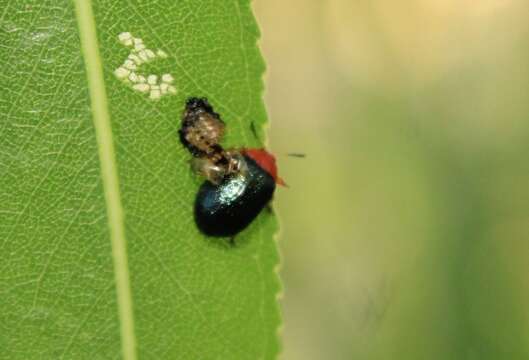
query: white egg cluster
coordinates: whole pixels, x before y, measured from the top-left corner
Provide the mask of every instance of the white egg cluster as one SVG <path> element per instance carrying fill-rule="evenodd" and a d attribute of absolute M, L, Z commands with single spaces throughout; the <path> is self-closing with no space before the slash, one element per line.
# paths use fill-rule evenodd
<path fill-rule="evenodd" d="M 114 71 L 115 76 L 131 85 L 132 89 L 147 94 L 148 92 L 150 100 L 159 100 L 163 95 L 176 94 L 177 90 L 172 84 L 174 81 L 173 75 L 167 73 L 160 76 L 153 74 L 145 75 L 139 72 L 140 65 L 153 61 L 157 58 L 167 58 L 167 54 L 161 50 L 154 51 L 147 48 L 144 44 L 142 39 L 133 37 L 130 32 L 124 32 L 118 35 L 119 41 L 124 45 L 131 48 L 131 51 L 124 63 Z"/>

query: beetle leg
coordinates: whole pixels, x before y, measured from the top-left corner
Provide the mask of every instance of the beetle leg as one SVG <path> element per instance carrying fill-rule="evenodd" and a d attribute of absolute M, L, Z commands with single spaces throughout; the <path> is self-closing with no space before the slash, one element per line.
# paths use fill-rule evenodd
<path fill-rule="evenodd" d="M 254 122 L 252 121 L 250 125 L 250 128 L 254 136 L 257 141 L 261 141 L 260 140 L 257 133 Z"/>

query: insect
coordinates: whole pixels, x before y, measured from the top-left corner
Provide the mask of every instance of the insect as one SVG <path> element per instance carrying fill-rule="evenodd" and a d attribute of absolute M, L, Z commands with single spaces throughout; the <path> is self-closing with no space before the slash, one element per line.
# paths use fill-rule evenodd
<path fill-rule="evenodd" d="M 206 98 L 188 98 L 182 117 L 182 125 L 179 131 L 180 139 L 184 147 L 188 149 L 193 156 L 191 166 L 194 171 L 207 179 L 200 187 L 195 200 L 194 209 L 194 219 L 199 230 L 206 235 L 216 237 L 233 237 L 248 226 L 271 200 L 277 184 L 286 185 L 278 175 L 275 157 L 264 149 L 248 149 L 244 148 L 226 150 L 220 145 L 225 129 L 225 123 L 208 102 Z"/>

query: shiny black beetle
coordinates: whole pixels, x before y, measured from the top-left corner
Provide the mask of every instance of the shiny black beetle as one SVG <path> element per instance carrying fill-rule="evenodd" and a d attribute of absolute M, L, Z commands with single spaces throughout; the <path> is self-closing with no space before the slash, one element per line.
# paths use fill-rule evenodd
<path fill-rule="evenodd" d="M 194 219 L 199 230 L 206 235 L 217 237 L 233 237 L 248 226 L 271 200 L 277 184 L 285 185 L 282 179 L 277 176 L 277 169 L 274 156 L 263 149 L 250 149 L 226 150 L 219 144 L 225 129 L 225 124 L 205 98 L 189 98 L 183 114 L 182 126 L 179 132 L 181 143 L 193 154 L 192 167 L 196 172 L 206 177 L 197 194 L 194 207 Z"/>
<path fill-rule="evenodd" d="M 247 227 L 257 216 L 260 212 L 271 200 L 276 186 L 274 178 L 262 168 L 250 157 L 244 156 L 247 168 L 244 174 L 233 174 L 226 177 L 217 185 L 207 180 L 202 184 L 196 197 L 194 208 L 194 215 L 197 226 L 203 233 L 209 236 L 232 237 Z"/>

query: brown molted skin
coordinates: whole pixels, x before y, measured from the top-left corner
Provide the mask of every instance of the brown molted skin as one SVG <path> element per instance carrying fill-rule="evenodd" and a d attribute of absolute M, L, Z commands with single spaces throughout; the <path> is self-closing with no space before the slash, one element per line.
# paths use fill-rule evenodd
<path fill-rule="evenodd" d="M 223 149 L 219 144 L 224 133 L 225 125 L 218 114 L 214 112 L 212 107 L 205 98 L 191 98 L 187 100 L 185 109 L 183 115 L 182 125 L 179 131 L 180 139 L 183 145 L 196 157 L 209 157 L 215 162 L 222 162 L 223 154 Z"/>

